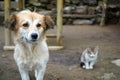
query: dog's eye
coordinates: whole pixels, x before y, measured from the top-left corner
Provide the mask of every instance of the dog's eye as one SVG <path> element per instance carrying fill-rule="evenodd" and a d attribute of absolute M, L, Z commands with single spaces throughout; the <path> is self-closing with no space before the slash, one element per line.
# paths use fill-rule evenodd
<path fill-rule="evenodd" d="M 24 23 L 23 26 L 25 27 L 29 27 L 29 24 L 28 23 Z"/>
<path fill-rule="evenodd" d="M 35 26 L 40 27 L 41 27 L 41 23 L 40 25 L 39 23 Z"/>

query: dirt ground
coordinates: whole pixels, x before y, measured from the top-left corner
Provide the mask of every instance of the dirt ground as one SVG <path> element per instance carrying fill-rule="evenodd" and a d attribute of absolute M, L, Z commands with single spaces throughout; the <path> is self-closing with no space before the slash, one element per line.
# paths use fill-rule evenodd
<path fill-rule="evenodd" d="M 50 58 L 45 75 L 45 79 L 43 80 L 120 80 L 120 67 L 117 66 L 111 63 L 112 60 L 119 59 L 120 57 L 120 25 L 116 26 L 115 25 L 111 26 L 99 27 L 101 26 L 95 25 L 66 25 L 68 26 L 63 26 L 63 37 L 64 35 L 63 41 L 63 45 L 66 47 L 62 50 L 54 51 L 50 51 Z M 0 29 L 0 71 L 0 80 L 21 80 L 20 77 L 18 70 L 13 58 L 13 51 L 5 51 L 3 50 L 4 42 L 4 30 L 1 26 Z M 93 70 L 88 70 L 82 69 L 79 65 L 79 60 L 81 52 L 86 48 L 89 47 L 97 46 L 98 45 L 100 49 L 99 50 L 98 60 Z M 33 76 L 33 75 L 34 74 L 30 75 Z"/>

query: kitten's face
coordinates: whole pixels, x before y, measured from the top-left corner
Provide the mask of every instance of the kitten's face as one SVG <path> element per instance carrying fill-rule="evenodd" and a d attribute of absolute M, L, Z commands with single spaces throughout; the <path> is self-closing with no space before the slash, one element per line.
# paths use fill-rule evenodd
<path fill-rule="evenodd" d="M 95 53 L 96 54 L 95 50 L 93 48 L 89 48 L 87 52 L 90 58 L 95 58 L 96 57 Z"/>
<path fill-rule="evenodd" d="M 98 56 L 96 55 L 98 52 L 98 47 L 94 47 L 96 48 L 89 48 L 88 47 L 87 52 L 90 58 L 96 58 Z"/>

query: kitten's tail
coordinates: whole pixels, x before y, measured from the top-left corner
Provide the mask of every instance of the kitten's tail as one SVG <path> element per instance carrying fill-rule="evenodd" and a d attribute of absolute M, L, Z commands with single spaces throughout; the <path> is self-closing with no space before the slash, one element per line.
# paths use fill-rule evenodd
<path fill-rule="evenodd" d="M 84 68 L 85 65 L 84 62 L 80 62 L 80 67 Z"/>

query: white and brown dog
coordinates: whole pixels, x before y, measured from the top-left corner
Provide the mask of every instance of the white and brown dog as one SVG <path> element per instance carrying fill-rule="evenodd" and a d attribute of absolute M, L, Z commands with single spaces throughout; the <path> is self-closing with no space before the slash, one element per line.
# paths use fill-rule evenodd
<path fill-rule="evenodd" d="M 8 20 L 5 21 L 5 27 L 7 27 L 13 30 L 14 38 L 15 45 L 14 58 L 17 64 L 19 71 L 21 75 L 22 80 L 30 80 L 29 76 L 29 72 L 30 70 L 34 70 L 35 72 L 35 76 L 36 80 L 43 80 L 44 75 L 46 68 L 47 63 L 49 59 L 49 54 L 48 47 L 46 43 L 46 35 L 45 33 L 47 29 L 53 28 L 54 24 L 50 16 L 41 15 L 35 12 L 32 12 L 28 10 L 24 10 L 16 14 L 11 15 Z"/>

